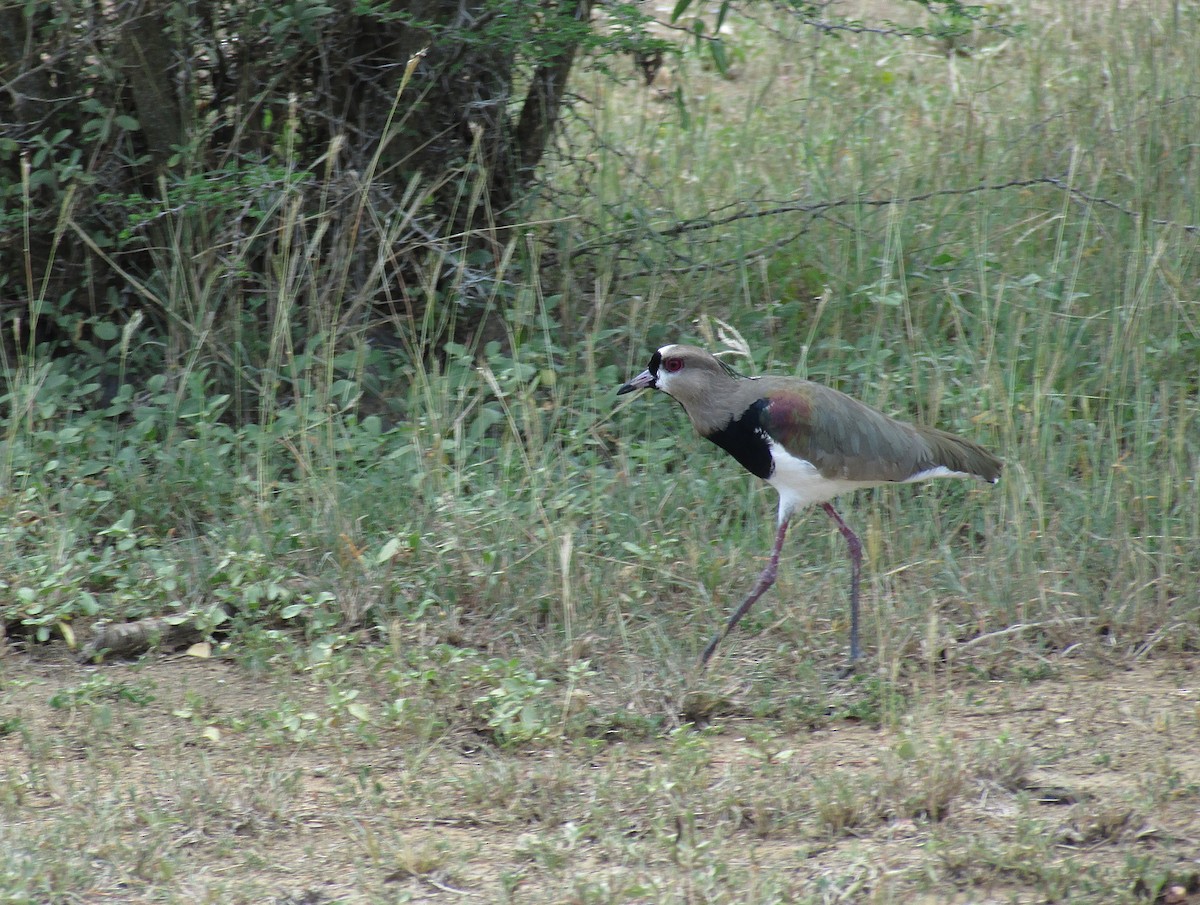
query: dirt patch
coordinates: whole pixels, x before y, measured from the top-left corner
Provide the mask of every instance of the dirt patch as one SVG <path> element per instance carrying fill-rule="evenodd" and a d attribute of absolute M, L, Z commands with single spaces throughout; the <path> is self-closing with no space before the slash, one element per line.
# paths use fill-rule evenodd
<path fill-rule="evenodd" d="M 781 731 L 768 722 L 743 719 L 627 740 L 570 738 L 507 752 L 463 732 L 430 739 L 351 717 L 333 703 L 343 683 L 278 672 L 256 674 L 228 662 L 179 657 L 83 668 L 68 660 L 9 652 L 4 656 L 0 748 L 0 876 L 18 901 L 366 902 L 371 901 L 780 901 L 821 896 L 825 901 L 1035 902 L 1056 897 L 1107 901 L 1155 895 L 1169 879 L 1185 891 L 1193 881 L 1200 829 L 1200 681 L 1187 660 L 1165 660 L 1121 668 L 1061 664 L 1052 678 L 1029 683 L 964 681 L 916 689 L 915 705 L 882 728 L 840 720 L 815 731 Z M 371 715 L 383 705 L 365 687 L 358 700 Z"/>

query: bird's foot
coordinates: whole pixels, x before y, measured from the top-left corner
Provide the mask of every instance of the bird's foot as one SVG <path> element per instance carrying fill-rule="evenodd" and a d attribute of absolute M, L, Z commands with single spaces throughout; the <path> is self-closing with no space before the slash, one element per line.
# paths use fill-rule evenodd
<path fill-rule="evenodd" d="M 846 680 L 860 673 L 863 662 L 861 655 L 853 653 L 848 662 L 836 671 L 836 676 L 838 680 Z"/>

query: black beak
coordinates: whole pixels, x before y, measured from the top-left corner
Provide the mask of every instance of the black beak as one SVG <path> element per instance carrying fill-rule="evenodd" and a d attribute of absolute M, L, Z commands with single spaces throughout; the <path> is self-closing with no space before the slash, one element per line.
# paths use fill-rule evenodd
<path fill-rule="evenodd" d="M 623 395 L 644 388 L 656 386 L 657 376 L 649 370 L 645 370 L 625 384 L 617 391 L 617 395 Z"/>

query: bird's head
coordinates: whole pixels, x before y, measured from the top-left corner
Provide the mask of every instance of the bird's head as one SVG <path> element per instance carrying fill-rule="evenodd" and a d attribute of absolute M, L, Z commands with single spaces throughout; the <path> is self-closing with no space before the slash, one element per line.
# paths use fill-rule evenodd
<path fill-rule="evenodd" d="M 618 390 L 618 396 L 646 388 L 656 388 L 672 396 L 687 407 L 699 404 L 719 391 L 722 385 L 739 378 L 737 373 L 722 361 L 706 351 L 697 347 L 680 344 L 670 344 L 655 351 L 646 370 L 631 379 Z"/>

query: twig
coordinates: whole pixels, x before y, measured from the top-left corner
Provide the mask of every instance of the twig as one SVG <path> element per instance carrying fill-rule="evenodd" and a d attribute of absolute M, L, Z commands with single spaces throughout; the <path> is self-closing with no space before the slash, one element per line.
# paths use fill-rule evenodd
<path fill-rule="evenodd" d="M 1099 206 L 1103 206 L 1121 213 L 1131 218 L 1137 218 L 1143 216 L 1118 204 L 1112 200 L 1092 195 L 1075 188 L 1062 180 L 1052 177 L 1044 177 L 1043 181 L 1070 193 L 1076 200 Z M 1193 235 L 1200 235 L 1200 225 L 1179 223 L 1175 221 L 1159 218 L 1150 218 L 1146 221 L 1157 226 L 1176 228 Z"/>
<path fill-rule="evenodd" d="M 1093 621 L 1093 617 L 1081 616 L 1079 617 L 1064 617 L 1053 622 L 1019 623 L 1004 629 L 977 636 L 961 644 L 961 648 L 967 648 L 992 639 L 1022 632 L 1031 629 L 1036 629 L 1067 622 L 1084 622 Z"/>
<path fill-rule="evenodd" d="M 1078 202 L 1106 207 L 1133 218 L 1142 216 L 1113 201 L 1081 191 L 1059 176 L 1041 176 L 1027 179 L 1016 179 L 998 183 L 984 183 L 963 188 L 944 188 L 902 197 L 872 198 L 856 197 L 817 202 L 801 202 L 775 203 L 771 207 L 755 210 L 741 210 L 723 217 L 711 215 L 684 221 L 660 230 L 648 230 L 653 238 L 669 239 L 714 229 L 741 221 L 798 213 L 816 217 L 826 217 L 830 211 L 843 208 L 864 207 L 879 208 L 920 203 L 941 197 L 964 196 L 985 192 L 993 192 L 1044 185 L 1063 190 Z M 608 247 L 625 245 L 632 237 L 631 231 L 615 237 L 581 246 L 571 252 L 570 259 Z M 1200 225 L 1180 223 L 1162 218 L 1150 218 L 1147 222 L 1159 226 L 1179 229 L 1190 234 L 1200 234 Z M 773 245 L 777 247 L 793 240 L 808 227 Z M 755 202 L 741 202 L 727 207 L 746 207 Z M 685 259 L 680 269 L 686 270 L 689 262 Z"/>
<path fill-rule="evenodd" d="M 957 715 L 964 717 L 975 718 L 1003 716 L 1022 713 L 1038 712 L 1042 712 L 1047 709 L 1045 705 L 1038 704 L 1016 707 L 994 708 L 986 710 L 963 712 Z"/>
<path fill-rule="evenodd" d="M 1134 660 L 1142 660 L 1152 652 L 1162 641 L 1173 633 L 1178 631 L 1184 627 L 1182 623 L 1177 623 L 1164 626 L 1155 631 L 1153 635 L 1137 648 L 1134 654 Z"/>
<path fill-rule="evenodd" d="M 452 893 L 464 896 L 476 897 L 480 897 L 481 893 L 473 891 L 455 888 L 442 883 L 430 876 L 421 876 L 421 880 L 431 886 L 441 891 Z"/>
<path fill-rule="evenodd" d="M 155 646 L 171 649 L 194 643 L 203 639 L 207 634 L 191 617 L 183 620 L 169 616 L 146 617 L 133 622 L 105 624 L 97 627 L 94 635 L 75 657 L 79 663 L 98 662 L 105 656 L 120 657 L 131 657 Z"/>

